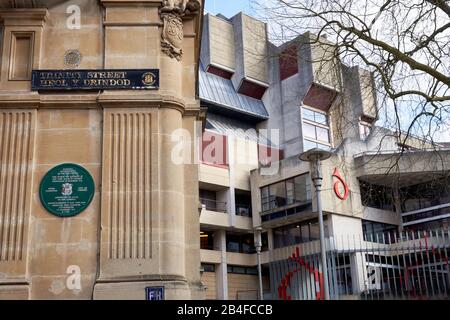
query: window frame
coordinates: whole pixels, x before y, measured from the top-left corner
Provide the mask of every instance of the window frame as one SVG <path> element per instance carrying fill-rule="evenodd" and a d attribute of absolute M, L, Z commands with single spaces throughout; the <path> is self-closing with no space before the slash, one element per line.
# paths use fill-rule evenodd
<path fill-rule="evenodd" d="M 303 146 L 305 146 L 305 140 L 313 144 L 325 146 L 329 148 L 333 148 L 333 141 L 332 128 L 329 114 L 319 109 L 314 108 L 307 105 L 301 105 L 301 121 L 303 141 Z M 317 128 L 324 129 L 328 131 L 328 142 L 320 140 L 318 140 Z M 303 125 L 307 124 L 314 127 L 315 134 L 315 138 L 310 137 L 305 135 Z M 320 122 L 316 122 L 315 118 L 316 118 L 315 114 L 320 114 L 325 116 L 326 121 L 326 125 Z M 314 113 L 314 120 L 308 119 L 304 117 L 304 110 L 306 110 Z M 309 150 L 304 147 L 303 148 L 304 151 Z"/>
<path fill-rule="evenodd" d="M 311 188 L 312 182 L 308 172 L 302 174 L 291 177 L 260 187 L 261 205 L 261 212 L 266 212 L 277 209 L 287 207 L 293 205 L 297 203 L 301 204 L 302 203 L 307 203 L 308 201 L 312 201 L 312 195 Z M 284 187 L 284 196 L 287 203 L 282 206 L 277 206 L 271 198 L 270 186 L 283 183 Z M 295 198 L 296 194 L 295 181 L 296 178 L 303 177 L 301 176 L 306 176 L 306 183 L 305 188 L 306 196 L 305 194 L 307 200 L 303 202 L 298 202 Z M 288 191 L 287 184 L 290 180 L 293 186 L 292 193 L 292 198 L 293 202 L 288 204 Z M 266 193 L 266 197 L 264 197 L 264 193 Z M 308 199 L 308 195 L 309 195 L 311 199 Z M 266 206 L 268 208 L 265 210 Z"/>

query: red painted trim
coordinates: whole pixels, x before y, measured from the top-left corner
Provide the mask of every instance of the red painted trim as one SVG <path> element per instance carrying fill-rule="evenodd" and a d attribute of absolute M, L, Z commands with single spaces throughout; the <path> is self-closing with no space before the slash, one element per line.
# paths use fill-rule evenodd
<path fill-rule="evenodd" d="M 232 78 L 233 74 L 232 72 L 224 70 L 220 68 L 210 65 L 207 70 L 207 72 L 221 77 L 229 80 L 230 79 Z"/>

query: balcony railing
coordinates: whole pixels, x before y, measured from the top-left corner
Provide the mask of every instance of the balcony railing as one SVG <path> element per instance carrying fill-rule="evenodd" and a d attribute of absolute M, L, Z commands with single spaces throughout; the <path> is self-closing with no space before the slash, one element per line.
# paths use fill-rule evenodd
<path fill-rule="evenodd" d="M 211 211 L 219 212 L 223 213 L 227 213 L 227 204 L 228 203 L 219 201 L 208 199 L 200 198 L 200 201 L 202 205 L 204 205 L 206 210 Z"/>
<path fill-rule="evenodd" d="M 450 203 L 446 203 L 448 204 L 444 204 L 432 207 L 426 208 L 404 213 L 402 214 L 403 224 L 404 227 L 411 226 L 417 224 L 429 222 L 439 220 L 445 218 L 450 218 Z"/>

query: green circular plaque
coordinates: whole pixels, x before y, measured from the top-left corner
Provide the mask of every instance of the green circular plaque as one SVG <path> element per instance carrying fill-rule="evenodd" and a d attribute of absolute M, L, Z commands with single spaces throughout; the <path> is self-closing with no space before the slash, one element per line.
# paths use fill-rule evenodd
<path fill-rule="evenodd" d="M 87 170 L 80 166 L 75 164 L 61 164 L 51 169 L 43 178 L 41 182 L 39 192 L 41 201 L 46 210 L 59 217 L 72 217 L 78 215 L 86 209 L 92 201 L 95 191 L 95 186 L 93 178 Z"/>

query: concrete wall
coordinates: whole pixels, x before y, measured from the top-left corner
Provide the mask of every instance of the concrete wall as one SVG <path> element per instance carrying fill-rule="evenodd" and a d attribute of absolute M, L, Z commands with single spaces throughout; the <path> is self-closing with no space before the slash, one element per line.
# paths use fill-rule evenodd
<path fill-rule="evenodd" d="M 226 70 L 234 71 L 236 67 L 235 56 L 234 29 L 230 22 L 218 17 L 208 14 L 204 18 L 209 21 L 204 28 L 205 34 L 209 39 L 209 48 L 210 52 L 209 57 L 209 64 L 215 66 L 224 68 Z"/>

